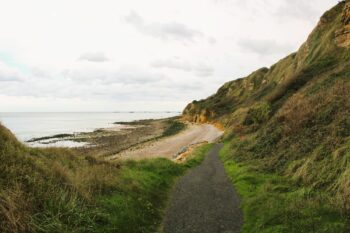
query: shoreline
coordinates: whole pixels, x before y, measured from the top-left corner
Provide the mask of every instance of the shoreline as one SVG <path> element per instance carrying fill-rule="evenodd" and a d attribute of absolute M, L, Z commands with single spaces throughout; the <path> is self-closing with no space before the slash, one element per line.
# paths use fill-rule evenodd
<path fill-rule="evenodd" d="M 169 137 L 160 138 L 160 140 L 150 141 L 120 152 L 108 157 L 107 160 L 115 160 L 122 159 L 120 160 L 134 159 L 138 160 L 142 159 L 151 158 L 166 158 L 180 162 L 184 161 L 191 150 L 195 148 L 200 145 L 208 143 L 212 143 L 222 136 L 224 132 L 214 125 L 206 123 L 207 124 L 202 124 L 192 123 L 186 122 L 186 129 L 180 132 Z"/>
<path fill-rule="evenodd" d="M 87 135 L 89 135 L 100 132 L 104 131 L 109 132 L 118 132 L 122 130 L 124 130 L 135 129 L 137 126 L 125 124 L 126 125 L 120 125 L 113 123 L 113 126 L 101 128 L 98 128 L 92 131 L 88 132 L 79 132 L 69 133 L 57 134 L 49 136 L 37 137 L 24 141 L 25 144 L 30 145 L 36 144 L 39 145 L 39 144 L 44 146 L 41 147 L 47 147 L 44 145 L 56 144 L 54 143 L 60 142 L 64 142 L 69 141 L 78 143 L 80 141 L 86 139 Z M 83 146 L 78 146 L 80 147 L 84 146 L 82 145 Z"/>
<path fill-rule="evenodd" d="M 50 147 L 55 144 L 59 146 L 60 143 L 70 142 L 73 146 L 69 146 L 69 143 L 66 143 L 66 147 L 73 148 L 89 146 L 94 146 L 83 142 L 85 140 L 92 135 L 101 132 L 119 132 L 123 130 L 132 130 L 136 128 L 138 126 L 125 124 L 126 125 L 117 125 L 119 126 L 114 125 L 110 127 L 98 128 L 92 131 L 88 132 L 79 132 L 59 134 L 34 138 L 24 141 L 25 144 L 30 146 L 33 147 Z M 36 145 L 38 146 L 33 146 Z"/>
<path fill-rule="evenodd" d="M 84 133 L 90 133 L 96 130 L 115 127 L 114 122 L 131 122 L 135 120 L 146 119 L 159 119 L 172 117 L 176 115 L 180 115 L 180 113 L 174 112 L 166 112 L 164 111 L 160 112 L 136 112 L 132 113 L 122 112 L 62 112 L 37 112 L 33 113 L 19 112 L 12 112 L 6 113 L 0 112 L 0 123 L 12 131 L 17 138 L 23 143 L 30 146 L 33 145 L 41 147 L 40 142 L 36 143 L 28 143 L 29 140 L 42 138 L 45 137 L 49 137 L 60 139 L 57 135 L 64 134 L 71 134 L 73 139 L 73 134 Z"/>
<path fill-rule="evenodd" d="M 150 119 L 118 122 L 114 122 L 110 127 L 100 128 L 90 132 L 85 132 L 70 134 L 61 134 L 30 139 L 26 144 L 31 147 L 40 148 L 54 147 L 65 148 L 78 151 L 90 156 L 99 157 L 107 157 L 138 146 L 148 142 L 156 141 L 163 137 L 175 134 L 185 128 L 186 124 L 180 121 L 180 116 L 174 116 L 176 117 L 171 117 L 156 119 Z"/>

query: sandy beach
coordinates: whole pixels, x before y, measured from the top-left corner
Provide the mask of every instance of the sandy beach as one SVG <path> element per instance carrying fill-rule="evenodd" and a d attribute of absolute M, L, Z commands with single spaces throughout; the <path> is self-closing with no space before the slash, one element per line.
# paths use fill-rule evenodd
<path fill-rule="evenodd" d="M 110 160 L 117 159 L 139 159 L 161 157 L 172 159 L 179 153 L 185 150 L 189 146 L 203 142 L 213 142 L 221 136 L 223 132 L 214 126 L 210 124 L 188 124 L 188 127 L 183 131 L 178 134 L 162 139 L 152 142 L 143 144 L 139 146 L 128 149 L 109 157 Z"/>

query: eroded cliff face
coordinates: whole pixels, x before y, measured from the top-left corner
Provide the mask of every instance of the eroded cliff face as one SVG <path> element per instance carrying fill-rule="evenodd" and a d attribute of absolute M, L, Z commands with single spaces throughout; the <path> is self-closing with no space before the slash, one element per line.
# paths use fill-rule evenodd
<path fill-rule="evenodd" d="M 194 101 L 187 106 L 183 112 L 183 117 L 187 120 L 200 123 L 207 122 L 216 122 L 220 121 L 224 126 L 231 126 L 235 121 L 231 120 L 236 117 L 235 111 L 244 112 L 248 112 L 251 106 L 260 102 L 264 102 L 273 103 L 296 91 L 308 82 L 329 70 L 333 69 L 341 59 L 347 59 L 348 50 L 350 43 L 350 0 L 341 2 L 322 16 L 318 24 L 297 52 L 285 57 L 269 68 L 262 68 L 243 78 L 226 83 L 213 95 L 204 100 Z"/>
<path fill-rule="evenodd" d="M 350 45 L 350 1 L 346 1 L 341 20 L 342 24 L 341 28 L 336 31 L 335 40 L 336 44 L 340 47 L 349 47 Z"/>
<path fill-rule="evenodd" d="M 207 110 L 209 109 L 201 109 L 200 112 L 197 112 L 197 108 L 195 104 L 191 103 L 185 108 L 185 109 L 183 112 L 183 119 L 191 122 L 198 123 L 206 123 L 211 122 L 211 120 L 215 118 L 215 113 L 212 111 Z"/>

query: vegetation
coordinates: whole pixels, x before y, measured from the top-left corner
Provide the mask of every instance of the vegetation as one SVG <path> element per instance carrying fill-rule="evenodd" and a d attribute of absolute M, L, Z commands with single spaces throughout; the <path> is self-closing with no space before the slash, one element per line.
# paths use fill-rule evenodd
<path fill-rule="evenodd" d="M 349 232 L 350 204 L 350 53 L 350 47 L 338 43 L 339 31 L 349 27 L 350 15 L 346 11 L 350 6 L 350 1 L 341 1 L 333 8 L 325 13 L 316 27 L 297 53 L 293 53 L 269 68 L 263 68 L 242 79 L 234 80 L 223 85 L 216 94 L 204 100 L 193 102 L 183 111 L 187 119 L 195 121 L 204 110 L 212 113 L 209 121 L 223 125 L 226 129 L 226 137 L 227 145 L 223 157 L 227 170 L 243 199 L 243 206 L 246 218 L 244 228 L 246 232 Z M 221 105 L 224 101 L 227 106 L 222 109 Z"/>
<path fill-rule="evenodd" d="M 258 103 L 250 108 L 247 113 L 244 123 L 246 125 L 256 124 L 257 125 L 262 123 L 268 120 L 271 112 L 271 108 L 269 104 L 270 103 L 264 102 L 262 103 Z"/>
<path fill-rule="evenodd" d="M 247 77 L 226 83 L 215 94 L 204 100 L 191 102 L 183 112 L 186 119 L 198 122 L 208 121 L 222 125 L 226 130 L 226 145 L 221 155 L 228 173 L 242 198 L 242 207 L 245 215 L 244 232 L 350 232 L 350 48 L 338 32 L 349 27 L 350 15 L 343 10 L 350 7 L 350 1 L 341 1 L 333 8 L 324 14 L 319 23 L 299 51 L 288 56 L 269 68 L 259 69 Z M 169 189 L 176 178 L 188 168 L 199 164 L 210 145 L 203 146 L 195 152 L 195 156 L 184 164 L 176 164 L 164 159 L 108 163 L 86 155 L 84 151 L 60 149 L 31 149 L 20 144 L 8 130 L 0 125 L 0 229 L 4 232 L 153 232 L 157 229 Z M 163 122 L 156 137 L 170 136 L 184 128 L 183 123 L 168 121 L 165 128 Z M 154 128 L 145 127 L 137 131 L 139 135 L 154 135 Z M 102 139 L 104 144 L 114 145 L 116 137 L 108 135 Z M 114 153 L 122 147 L 118 146 L 100 154 Z M 128 140 L 121 134 L 120 140 Z"/>
<path fill-rule="evenodd" d="M 211 145 L 206 145 L 197 149 L 187 163 L 177 164 L 165 159 L 157 159 L 137 161 L 111 162 L 102 161 L 90 156 L 83 156 L 76 151 L 61 148 L 41 149 L 28 148 L 21 144 L 16 139 L 7 129 L 0 125 L 0 226 L 1 232 L 118 232 L 153 232 L 157 229 L 167 197 L 168 192 L 174 180 L 188 168 L 199 164 Z"/>
<path fill-rule="evenodd" d="M 293 233 L 330 232 L 350 232 L 350 220 L 341 210 L 333 208 L 332 197 L 327 193 L 317 191 L 299 184 L 295 180 L 272 173 L 267 173 L 251 162 L 236 162 L 228 141 L 220 154 L 227 172 L 242 200 L 241 206 L 244 214 L 244 225 L 243 232 L 251 233 L 256 232 L 262 233 L 273 232 Z"/>
<path fill-rule="evenodd" d="M 174 135 L 178 133 L 187 127 L 186 126 L 183 122 L 181 122 L 176 120 L 174 121 L 175 120 L 170 120 L 169 123 L 168 129 L 167 127 L 166 130 L 162 133 L 162 137 L 164 137 Z"/>

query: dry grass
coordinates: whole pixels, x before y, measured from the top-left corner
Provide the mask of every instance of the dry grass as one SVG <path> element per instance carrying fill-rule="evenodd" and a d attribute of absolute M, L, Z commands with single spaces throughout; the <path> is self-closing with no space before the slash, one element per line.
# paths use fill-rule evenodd
<path fill-rule="evenodd" d="M 333 109 L 340 112 L 331 112 L 333 118 L 338 117 L 334 114 L 344 114 L 343 109 L 347 109 L 350 105 L 349 98 L 350 100 L 350 91 L 349 93 L 350 84 L 349 82 L 339 81 L 334 84 L 335 85 L 328 90 L 325 90 L 311 96 L 306 96 L 306 94 L 299 92 L 295 94 L 291 97 L 288 100 L 280 110 L 277 116 L 278 121 L 283 123 L 285 132 L 286 135 L 293 134 L 298 132 L 309 125 L 315 124 L 316 119 L 327 107 L 334 106 L 338 109 Z"/>
<path fill-rule="evenodd" d="M 37 149 L 24 147 L 7 129 L 0 125 L 0 233 L 43 232 L 129 232 L 154 232 L 159 225 L 167 194 L 176 177 L 180 176 L 187 168 L 198 165 L 210 146 L 210 144 L 199 150 L 199 155 L 182 164 L 178 164 L 166 159 L 158 159 L 137 161 L 109 162 L 93 157 L 80 155 L 79 151 L 60 148 Z"/>
<path fill-rule="evenodd" d="M 320 106 L 320 102 L 315 99 L 309 100 L 311 99 L 306 99 L 304 94 L 301 93 L 297 93 L 292 96 L 280 111 L 278 117 L 278 121 L 283 122 L 285 127 L 284 127 L 286 135 L 298 132 L 302 128 L 311 120 L 317 112 Z"/>
<path fill-rule="evenodd" d="M 349 168 L 343 172 L 338 181 L 337 188 L 337 197 L 339 200 L 342 206 L 340 207 L 343 209 L 347 212 L 350 213 L 350 168 Z"/>
<path fill-rule="evenodd" d="M 11 190 L 5 190 L 0 193 L 0 222 L 3 224 L 0 224 L 2 231 L 7 232 L 19 233 L 24 232 L 28 232 L 31 230 L 29 225 L 25 223 L 30 221 L 31 216 L 28 210 L 31 204 L 24 193 L 19 184 L 15 184 Z"/>

